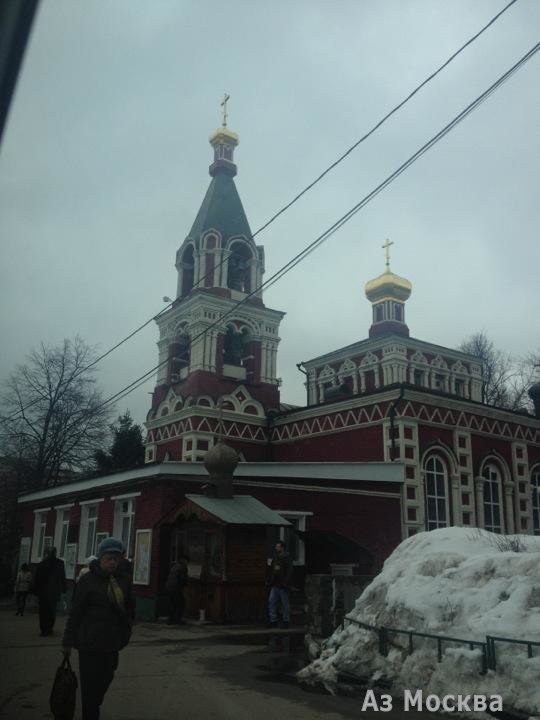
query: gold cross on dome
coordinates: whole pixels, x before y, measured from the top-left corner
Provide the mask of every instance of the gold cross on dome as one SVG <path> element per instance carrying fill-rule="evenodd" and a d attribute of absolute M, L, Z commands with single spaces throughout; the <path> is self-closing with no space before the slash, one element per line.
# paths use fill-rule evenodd
<path fill-rule="evenodd" d="M 390 246 L 394 244 L 394 242 L 389 240 L 390 239 L 386 239 L 385 243 L 381 247 L 385 250 L 385 257 L 386 267 L 388 271 L 390 268 Z"/>
<path fill-rule="evenodd" d="M 221 107 L 223 108 L 222 113 L 222 125 L 223 127 L 227 127 L 227 119 L 228 115 L 227 110 L 227 103 L 231 96 L 226 93 L 225 92 L 223 99 L 221 103 Z"/>

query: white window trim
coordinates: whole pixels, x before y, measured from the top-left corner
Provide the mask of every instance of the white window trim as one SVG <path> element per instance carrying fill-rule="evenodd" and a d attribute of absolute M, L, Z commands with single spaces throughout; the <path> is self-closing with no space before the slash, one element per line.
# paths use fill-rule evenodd
<path fill-rule="evenodd" d="M 124 500 L 133 498 L 141 496 L 141 492 L 136 492 L 134 493 L 128 493 L 120 495 L 112 496 L 111 495 L 111 500 Z"/>
<path fill-rule="evenodd" d="M 82 506 L 93 505 L 103 502 L 106 499 L 104 498 L 99 498 L 95 499 L 82 501 L 79 502 L 79 506 L 84 507 Z"/>
<path fill-rule="evenodd" d="M 437 511 L 437 524 L 435 528 L 431 528 L 431 530 L 450 527 L 451 526 L 450 513 L 450 500 L 449 495 L 450 491 L 450 487 L 448 475 L 448 469 L 443 457 L 436 453 L 427 456 L 423 464 L 424 480 L 425 514 L 425 527 L 426 531 L 430 531 L 429 526 L 430 522 L 429 515 L 429 498 L 433 498 L 437 501 L 440 497 L 435 482 L 435 495 L 428 495 L 428 480 L 427 476 L 432 472 L 436 474 L 442 474 L 435 471 L 426 469 L 429 461 L 433 459 L 439 462 L 443 469 L 442 473 L 444 481 L 445 518 L 445 525 L 439 525 L 438 508 Z"/>
<path fill-rule="evenodd" d="M 534 514 L 536 510 L 540 515 L 540 466 L 534 466 L 530 474 L 531 500 L 531 511 L 532 533 L 535 535 L 540 535 L 540 526 L 535 528 L 534 521 Z"/>
<path fill-rule="evenodd" d="M 485 487 L 486 483 L 496 484 L 497 488 L 499 513 L 500 523 L 499 521 L 500 529 L 499 534 L 506 534 L 505 509 L 503 497 L 503 487 L 504 481 L 502 472 L 498 465 L 493 462 L 488 462 L 483 466 L 482 475 L 484 482 L 482 485 L 483 491 L 483 496 L 482 500 L 484 519 L 484 529 L 487 529 L 486 518 L 486 504 Z M 485 476 L 488 471 L 494 471 L 496 476 L 496 480 Z M 495 532 L 492 528 L 489 532 Z"/>
<path fill-rule="evenodd" d="M 313 516 L 313 512 L 308 511 L 276 510 L 277 513 L 287 520 L 292 519 L 299 519 L 298 528 L 299 532 L 305 532 L 306 520 L 306 516 Z M 298 537 L 298 559 L 293 561 L 293 566 L 305 566 L 305 542 Z M 280 526 L 279 534 L 280 540 L 284 540 L 285 534 L 285 528 Z"/>
<path fill-rule="evenodd" d="M 57 511 L 59 510 L 63 510 L 68 509 L 74 506 L 74 503 L 69 503 L 71 504 L 67 504 L 55 506 L 54 507 L 53 509 Z"/>
<path fill-rule="evenodd" d="M 116 497 L 113 516 L 113 537 L 122 540 L 121 523 L 122 518 L 129 516 L 131 517 L 131 526 L 128 547 L 125 548 L 128 558 L 130 558 L 130 547 L 132 544 L 132 540 L 135 536 L 135 507 L 133 501 L 140 493 L 135 495 L 131 494 L 126 497 Z M 131 502 L 131 509 L 127 516 L 119 511 L 121 504 L 126 501 Z"/>
<path fill-rule="evenodd" d="M 54 536 L 54 545 L 57 549 L 58 557 L 63 560 L 65 559 L 61 552 L 61 542 L 63 531 L 63 527 L 66 522 L 64 518 L 65 516 L 65 512 L 71 508 L 71 504 L 66 506 L 55 507 L 56 513 L 56 518 Z M 67 533 L 69 533 L 70 520 L 70 516 L 68 511 L 67 520 Z M 68 542 L 66 533 L 66 547 Z"/>
<path fill-rule="evenodd" d="M 39 562 L 43 559 L 37 553 L 39 546 L 38 527 L 40 532 L 43 527 L 43 539 L 46 535 L 47 516 L 48 511 L 52 508 L 41 508 L 43 509 L 34 510 L 34 528 L 32 538 L 32 546 L 31 561 L 35 563 Z M 43 550 L 44 548 L 44 540 L 43 542 Z"/>
<path fill-rule="evenodd" d="M 88 512 L 90 507 L 93 506 L 97 507 L 103 499 L 93 502 L 85 501 L 79 504 L 83 507 L 82 508 L 79 535 L 78 562 L 81 564 L 85 562 L 88 556 L 86 554 L 86 543 L 89 521 Z M 97 524 L 99 512 L 98 511 L 96 518 L 96 527 L 94 535 L 94 545 L 95 543 L 95 537 L 97 534 Z"/>

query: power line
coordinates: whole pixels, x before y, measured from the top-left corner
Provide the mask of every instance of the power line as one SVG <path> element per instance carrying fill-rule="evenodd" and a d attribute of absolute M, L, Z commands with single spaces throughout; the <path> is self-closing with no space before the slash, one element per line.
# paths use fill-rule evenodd
<path fill-rule="evenodd" d="M 262 290 L 274 284 L 321 245 L 334 234 L 358 212 L 404 172 L 484 102 L 515 73 L 531 59 L 540 49 L 540 42 L 535 45 L 517 62 L 482 93 L 478 96 L 446 125 L 346 213 L 267 280 L 237 303 L 216 321 L 192 339 L 192 346 L 214 327 L 222 324 L 223 320 L 234 312 L 254 295 Z M 147 379 L 160 368 L 170 360 L 167 358 L 126 387 L 103 402 L 99 408 L 113 401 L 122 399 L 133 391 L 136 384 Z"/>
<path fill-rule="evenodd" d="M 462 52 L 475 41 L 509 9 L 518 0 L 512 0 L 503 8 L 485 25 L 470 38 L 441 65 L 424 80 L 365 134 L 328 167 L 313 181 L 302 190 L 267 221 L 252 235 L 252 239 L 264 230 L 318 183 L 360 145 L 379 129 L 383 124 L 410 100 L 426 85 L 432 80 Z M 117 349 L 161 315 L 170 309 L 174 303 L 174 301 L 163 308 L 158 314 L 151 317 L 104 353 L 78 372 L 75 377 L 87 371 Z M 0 422 L 7 422 L 39 402 L 38 398 L 6 418 L 1 418 Z M 198 280 L 193 289 L 198 287 L 212 274 L 225 263 L 224 258 L 211 270 Z"/>
<path fill-rule="evenodd" d="M 152 322 L 171 307 L 172 303 L 170 303 L 158 313 L 147 320 L 121 340 L 87 365 L 83 367 L 75 373 L 71 379 L 72 381 L 97 364 L 113 352 Z M 21 413 L 32 407 L 40 402 L 42 398 L 37 398 L 29 403 L 6 418 L 1 418 L 0 423 L 6 423 L 15 418 Z"/>
<path fill-rule="evenodd" d="M 308 192 L 358 147 L 372 135 L 391 117 L 408 102 L 425 86 L 432 80 L 470 45 L 475 41 L 509 9 L 518 0 L 512 0 L 493 17 L 493 18 L 468 40 L 400 102 L 389 111 L 386 115 L 321 173 L 292 199 L 273 215 L 252 235 L 252 240 L 264 230 Z M 199 279 L 194 287 L 198 286 L 217 269 L 227 261 L 224 259 L 205 275 Z"/>

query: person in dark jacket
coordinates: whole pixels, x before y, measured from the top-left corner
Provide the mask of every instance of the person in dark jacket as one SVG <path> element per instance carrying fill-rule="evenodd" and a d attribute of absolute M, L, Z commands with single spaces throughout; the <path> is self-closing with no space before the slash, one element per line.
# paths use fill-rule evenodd
<path fill-rule="evenodd" d="M 276 627 L 278 623 L 278 607 L 281 602 L 282 618 L 282 627 L 288 627 L 290 620 L 290 609 L 289 594 L 293 568 L 292 563 L 284 542 L 281 541 L 276 543 L 273 557 L 270 564 L 270 576 L 269 580 L 270 592 L 268 600 L 268 604 L 270 627 Z"/>
<path fill-rule="evenodd" d="M 118 565 L 117 575 L 124 575 L 131 585 L 133 581 L 133 569 L 131 561 L 127 558 L 127 552 L 124 550 Z"/>
<path fill-rule="evenodd" d="M 187 585 L 188 581 L 188 568 L 187 564 L 188 560 L 185 555 L 181 555 L 179 559 L 172 564 L 166 583 L 166 589 L 169 596 L 170 610 L 168 624 L 185 624 L 183 616 L 185 605 L 184 589 Z"/>
<path fill-rule="evenodd" d="M 122 541 L 109 537 L 99 544 L 96 561 L 90 564 L 89 572 L 82 576 L 76 585 L 70 613 L 66 623 L 62 646 L 64 655 L 69 657 L 72 647 L 78 649 L 82 712 L 82 720 L 98 720 L 104 696 L 111 683 L 118 665 L 119 651 L 128 644 L 131 634 L 131 619 L 133 615 L 133 601 L 130 583 L 123 574 L 118 575 L 117 571 L 123 550 Z"/>
<path fill-rule="evenodd" d="M 57 604 L 61 595 L 67 591 L 64 562 L 56 558 L 56 548 L 51 547 L 46 550 L 44 558 L 37 566 L 34 582 L 33 592 L 38 596 L 39 608 L 39 619 L 41 636 L 52 635 L 56 617 Z"/>

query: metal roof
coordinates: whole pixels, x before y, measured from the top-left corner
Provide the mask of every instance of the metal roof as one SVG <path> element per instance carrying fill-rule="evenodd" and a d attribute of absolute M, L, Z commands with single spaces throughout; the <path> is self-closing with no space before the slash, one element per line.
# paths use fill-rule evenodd
<path fill-rule="evenodd" d="M 228 524 L 246 524 L 288 526 L 289 522 L 276 512 L 272 510 L 255 498 L 248 495 L 236 495 L 231 498 L 215 498 L 202 495 L 186 494 L 185 498 Z"/>
<path fill-rule="evenodd" d="M 242 478 L 269 478 L 281 482 L 293 479 L 325 479 L 335 481 L 390 483 L 403 483 L 405 475 L 404 463 L 400 462 L 265 462 L 261 463 L 241 462 L 235 471 L 233 481 L 242 484 Z M 146 481 L 158 482 L 159 478 L 175 476 L 187 476 L 190 481 L 203 483 L 208 481 L 208 474 L 202 462 L 190 462 L 175 461 L 171 462 L 152 463 L 133 469 L 23 494 L 19 496 L 18 503 L 49 501 L 54 502 L 53 498 L 74 495 L 80 492 L 107 492 L 106 488 Z"/>

